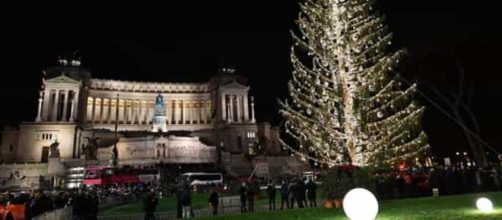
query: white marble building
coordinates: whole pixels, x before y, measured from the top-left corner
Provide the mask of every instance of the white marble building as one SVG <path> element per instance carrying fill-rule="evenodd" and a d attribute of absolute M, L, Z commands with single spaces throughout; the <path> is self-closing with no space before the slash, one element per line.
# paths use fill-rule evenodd
<path fill-rule="evenodd" d="M 278 130 L 273 128 L 266 122 L 258 123 L 255 118 L 254 100 L 249 94 L 250 89 L 244 78 L 234 73 L 234 69 L 222 69 L 207 82 L 196 83 L 141 82 L 102 79 L 92 78 L 91 72 L 80 66 L 80 62 L 60 60 L 60 65 L 46 68 L 43 72 L 42 87 L 38 101 L 35 120 L 21 123 L 18 128 L 3 128 L 0 150 L 1 161 L 5 163 L 47 163 L 49 155 L 49 146 L 57 140 L 60 144 L 59 148 L 62 162 L 84 160 L 83 149 L 89 139 L 98 137 L 105 142 L 115 137 L 115 125 L 119 141 L 117 145 L 119 164 L 190 163 L 215 163 L 217 159 L 217 148 L 222 149 L 222 161 L 226 161 L 248 152 L 250 147 L 259 140 L 267 144 L 267 155 L 279 155 L 281 150 L 277 140 Z M 163 98 L 165 112 L 157 120 L 161 120 L 163 124 L 155 129 L 155 101 L 159 93 Z M 108 164 L 111 156 L 111 147 L 98 149 L 99 163 Z M 231 169 L 231 165 L 226 163 L 225 167 Z"/>

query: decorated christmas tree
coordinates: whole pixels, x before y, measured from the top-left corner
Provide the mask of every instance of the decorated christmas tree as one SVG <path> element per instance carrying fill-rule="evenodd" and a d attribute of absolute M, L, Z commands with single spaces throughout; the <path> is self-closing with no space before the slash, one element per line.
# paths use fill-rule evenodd
<path fill-rule="evenodd" d="M 421 130 L 421 119 L 425 109 L 414 101 L 415 84 L 404 89 L 395 70 L 401 58 L 405 54 L 403 50 L 394 51 L 390 48 L 391 42 L 391 35 L 384 23 L 383 17 L 378 15 L 373 7 L 375 0 L 308 0 L 301 5 L 297 31 L 293 31 L 294 44 L 291 49 L 291 60 L 294 70 L 288 86 L 291 98 L 281 103 L 281 113 L 285 120 L 285 131 L 288 137 L 281 140 L 282 144 L 298 156 L 329 166 L 349 163 L 359 166 L 375 166 L 384 164 L 388 165 L 401 160 L 421 158 L 429 147 L 426 134 Z"/>

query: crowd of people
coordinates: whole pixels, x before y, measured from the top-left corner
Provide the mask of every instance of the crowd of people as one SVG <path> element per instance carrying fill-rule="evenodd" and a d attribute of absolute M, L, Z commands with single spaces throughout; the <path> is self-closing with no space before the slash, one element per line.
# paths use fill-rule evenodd
<path fill-rule="evenodd" d="M 459 164 L 448 166 L 439 166 L 415 168 L 411 168 L 404 170 L 384 170 L 376 173 L 376 192 L 380 199 L 391 199 L 426 196 L 438 195 L 448 195 L 489 191 L 496 191 L 501 189 L 502 177 L 502 165 L 491 163 L 484 167 L 466 166 Z"/>
<path fill-rule="evenodd" d="M 373 174 L 375 178 L 375 193 L 380 200 L 413 197 L 438 195 L 447 195 L 501 190 L 502 176 L 502 165 L 492 163 L 485 167 L 467 166 L 460 164 L 451 166 L 415 167 L 400 169 L 379 170 Z M 154 184 L 133 184 L 129 185 L 117 185 L 76 189 L 72 190 L 59 190 L 49 191 L 35 190 L 29 193 L 25 192 L 4 192 L 0 203 L 5 204 L 22 205 L 26 220 L 50 211 L 68 206 L 72 208 L 73 218 L 78 220 L 97 219 L 99 205 L 112 201 L 118 201 L 123 202 L 129 199 L 136 201 L 142 199 L 145 219 L 155 219 L 154 215 L 163 191 L 169 191 Z M 255 181 L 248 181 L 240 182 L 235 188 L 240 200 L 240 212 L 254 212 L 256 200 L 262 189 L 267 196 L 269 210 L 311 207 L 317 206 L 317 192 L 318 184 L 310 180 L 306 182 L 298 178 L 278 180 L 268 180 L 265 187 L 262 183 Z M 190 218 L 194 216 L 194 211 L 192 207 L 192 196 L 193 188 L 188 185 L 177 186 L 173 194 L 177 201 L 177 218 Z M 212 187 L 209 191 L 207 203 L 212 207 L 212 214 L 217 216 L 220 199 L 220 188 Z"/>

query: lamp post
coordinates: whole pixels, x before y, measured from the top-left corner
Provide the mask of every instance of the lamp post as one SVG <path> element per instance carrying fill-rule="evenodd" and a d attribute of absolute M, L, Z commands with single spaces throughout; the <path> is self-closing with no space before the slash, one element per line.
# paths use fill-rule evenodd
<path fill-rule="evenodd" d="M 216 168 L 221 168 L 222 166 L 222 157 L 221 152 L 224 147 L 224 142 L 222 141 L 220 141 L 220 143 L 217 147 L 217 157 Z"/>

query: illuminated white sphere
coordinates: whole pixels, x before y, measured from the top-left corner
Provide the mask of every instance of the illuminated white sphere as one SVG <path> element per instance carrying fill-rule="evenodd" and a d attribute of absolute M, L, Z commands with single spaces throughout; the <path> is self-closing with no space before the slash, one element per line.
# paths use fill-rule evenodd
<path fill-rule="evenodd" d="M 482 212 L 491 212 L 493 210 L 493 206 L 492 202 L 488 199 L 483 197 L 484 198 L 479 198 L 476 203 L 477 208 Z"/>
<path fill-rule="evenodd" d="M 347 217 L 352 220 L 371 220 L 375 219 L 378 213 L 378 202 L 375 196 L 369 191 L 363 188 L 354 188 L 348 192 L 345 196 L 343 200 L 343 209 Z"/>

